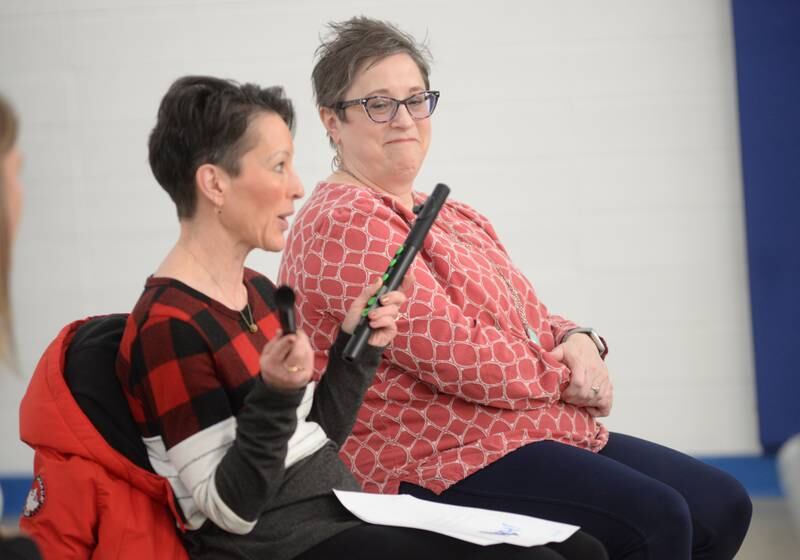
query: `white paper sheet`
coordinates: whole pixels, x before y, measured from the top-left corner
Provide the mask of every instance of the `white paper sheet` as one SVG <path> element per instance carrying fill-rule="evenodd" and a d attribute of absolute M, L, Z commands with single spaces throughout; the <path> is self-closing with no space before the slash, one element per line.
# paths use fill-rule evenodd
<path fill-rule="evenodd" d="M 375 524 L 421 529 L 435 532 L 479 545 L 506 543 L 522 546 L 542 545 L 551 542 L 562 542 L 576 532 L 579 527 L 523 515 L 476 508 L 442 504 L 418 499 L 408 495 L 385 495 L 334 490 L 335 494 L 342 504 L 357 517 L 364 521 Z"/>

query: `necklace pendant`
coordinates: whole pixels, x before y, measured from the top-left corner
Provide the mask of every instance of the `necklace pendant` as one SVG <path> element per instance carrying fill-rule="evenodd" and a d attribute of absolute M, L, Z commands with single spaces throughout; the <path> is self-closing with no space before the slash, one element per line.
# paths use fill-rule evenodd
<path fill-rule="evenodd" d="M 536 344 L 540 346 L 541 346 L 541 344 L 537 334 L 536 333 L 530 326 L 526 330 L 529 338 Z"/>
<path fill-rule="evenodd" d="M 255 333 L 259 330 L 256 321 L 255 323 L 254 316 L 248 300 L 245 306 L 245 309 L 239 311 L 240 316 L 244 324 L 251 333 Z M 243 313 L 247 310 L 247 314 Z"/>

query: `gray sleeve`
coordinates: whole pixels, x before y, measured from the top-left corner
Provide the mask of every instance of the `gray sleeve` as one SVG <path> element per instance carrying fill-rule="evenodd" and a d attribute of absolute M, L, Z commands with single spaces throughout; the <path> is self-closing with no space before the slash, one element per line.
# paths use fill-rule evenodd
<path fill-rule="evenodd" d="M 381 359 L 384 348 L 367 345 L 358 361 L 349 364 L 341 356 L 350 335 L 340 331 L 330 350 L 327 368 L 315 392 L 313 407 L 308 417 L 321 425 L 329 438 L 336 444 L 338 449 L 349 435 L 354 423 L 365 393 L 371 383 Z"/>
<path fill-rule="evenodd" d="M 245 399 L 244 405 L 237 417 L 236 438 L 216 469 L 215 482 L 217 490 L 224 503 L 242 519 L 253 520 L 257 518 L 282 485 L 285 472 L 284 464 L 290 438 L 296 429 L 297 419 L 297 409 L 303 397 L 304 389 L 290 390 L 280 390 L 266 385 L 260 376 L 256 376 L 253 388 Z"/>

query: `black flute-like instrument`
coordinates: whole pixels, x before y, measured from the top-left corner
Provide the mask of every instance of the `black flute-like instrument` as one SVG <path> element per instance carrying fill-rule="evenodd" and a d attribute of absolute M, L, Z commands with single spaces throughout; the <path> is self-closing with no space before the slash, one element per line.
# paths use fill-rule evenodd
<path fill-rule="evenodd" d="M 422 245 L 426 236 L 451 190 L 446 185 L 439 183 L 424 203 L 414 208 L 416 218 L 405 241 L 396 252 L 382 278 L 382 285 L 376 294 L 371 297 L 362 313 L 361 318 L 352 336 L 344 348 L 343 355 L 344 360 L 351 362 L 357 360 L 368 340 L 372 330 L 369 325 L 368 314 L 380 304 L 380 299 L 385 293 L 395 290 L 401 283 L 405 274 Z"/>

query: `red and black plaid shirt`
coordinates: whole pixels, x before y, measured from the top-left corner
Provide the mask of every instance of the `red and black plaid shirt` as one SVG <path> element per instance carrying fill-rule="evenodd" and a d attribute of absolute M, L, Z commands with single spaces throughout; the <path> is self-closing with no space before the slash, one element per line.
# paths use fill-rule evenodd
<path fill-rule="evenodd" d="M 117 372 L 135 420 L 144 438 L 161 436 L 167 450 L 193 435 L 230 417 L 238 414 L 259 370 L 259 359 L 262 348 L 279 327 L 273 299 L 274 286 L 266 277 L 246 268 L 244 278 L 253 317 L 259 328 L 255 334 L 249 331 L 239 312 L 230 309 L 179 281 L 167 278 L 148 278 L 144 291 L 128 319 L 117 361 Z"/>

